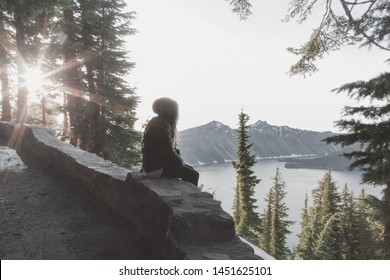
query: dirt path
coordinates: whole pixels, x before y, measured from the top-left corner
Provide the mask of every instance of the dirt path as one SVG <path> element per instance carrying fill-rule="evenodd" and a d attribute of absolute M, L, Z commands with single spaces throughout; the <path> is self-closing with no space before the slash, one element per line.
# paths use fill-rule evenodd
<path fill-rule="evenodd" d="M 29 168 L 19 171 L 0 171 L 0 259 L 147 259 L 148 255 L 136 235 L 134 230 L 130 229 L 123 220 L 119 218 L 101 202 L 96 200 L 88 191 L 56 174 L 51 174 L 46 171 L 35 168 Z"/>

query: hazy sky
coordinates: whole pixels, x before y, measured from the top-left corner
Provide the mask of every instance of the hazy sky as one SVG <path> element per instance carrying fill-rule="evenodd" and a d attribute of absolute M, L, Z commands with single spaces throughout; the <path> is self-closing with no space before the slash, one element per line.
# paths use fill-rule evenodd
<path fill-rule="evenodd" d="M 318 26 L 321 16 L 313 17 L 308 24 L 298 25 L 294 22 L 286 23 L 281 21 L 286 15 L 289 1 L 252 0 L 253 12 L 248 21 L 240 21 L 237 15 L 232 13 L 228 2 L 224 0 L 127 0 L 130 10 L 136 11 L 137 15 L 133 25 L 139 32 L 130 38 L 128 46 L 131 60 L 137 64 L 130 76 L 130 84 L 137 87 L 136 93 L 141 99 L 137 112 L 139 120 L 137 128 L 148 118 L 154 116 L 150 106 L 156 98 L 167 96 L 178 101 L 180 108 L 179 131 L 216 120 L 237 128 L 238 116 L 242 108 L 251 117 L 250 124 L 262 119 L 273 125 L 286 125 L 296 128 L 321 131 L 330 130 L 335 132 L 334 122 L 340 118 L 341 109 L 347 104 L 352 104 L 345 94 L 336 94 L 329 91 L 344 83 L 371 78 L 389 68 L 385 61 L 389 57 L 385 51 L 360 49 L 356 46 L 345 48 L 326 57 L 317 64 L 320 71 L 306 79 L 300 76 L 290 77 L 286 74 L 292 64 L 297 61 L 297 57 L 287 52 L 286 47 L 298 47 L 306 41 L 312 29 Z"/>

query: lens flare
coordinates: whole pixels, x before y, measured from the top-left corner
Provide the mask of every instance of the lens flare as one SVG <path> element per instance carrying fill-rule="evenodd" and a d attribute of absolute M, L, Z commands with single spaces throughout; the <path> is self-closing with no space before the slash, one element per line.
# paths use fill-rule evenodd
<path fill-rule="evenodd" d="M 42 89 L 45 83 L 44 75 L 43 75 L 42 71 L 38 68 L 34 68 L 27 70 L 27 71 L 24 77 L 26 85 L 26 86 L 30 92 L 36 92 Z"/>

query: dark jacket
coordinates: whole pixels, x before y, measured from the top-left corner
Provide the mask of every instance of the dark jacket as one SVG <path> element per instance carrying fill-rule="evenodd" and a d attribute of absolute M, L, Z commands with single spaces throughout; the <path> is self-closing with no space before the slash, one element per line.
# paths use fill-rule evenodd
<path fill-rule="evenodd" d="M 164 168 L 171 166 L 179 165 L 183 164 L 183 160 L 174 146 L 172 134 L 172 128 L 170 124 L 164 119 L 160 117 L 153 117 L 149 122 L 146 127 L 143 135 L 142 148 L 142 166 L 144 172 L 149 172 Z"/>

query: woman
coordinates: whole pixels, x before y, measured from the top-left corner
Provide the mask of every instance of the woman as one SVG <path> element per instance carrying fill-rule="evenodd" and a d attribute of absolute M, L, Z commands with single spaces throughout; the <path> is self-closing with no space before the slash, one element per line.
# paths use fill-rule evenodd
<path fill-rule="evenodd" d="M 165 97 L 155 100 L 152 107 L 153 111 L 157 116 L 151 119 L 148 123 L 143 134 L 142 151 L 142 165 L 144 174 L 149 177 L 180 178 L 197 186 L 198 185 L 199 173 L 190 166 L 185 164 L 182 159 L 178 150 L 175 148 L 177 135 L 178 107 L 177 101 Z"/>

